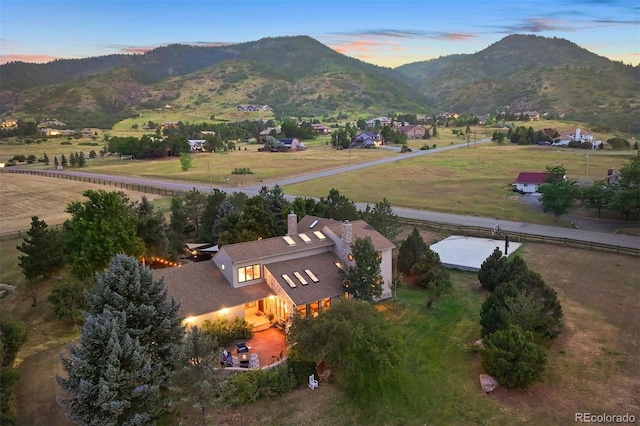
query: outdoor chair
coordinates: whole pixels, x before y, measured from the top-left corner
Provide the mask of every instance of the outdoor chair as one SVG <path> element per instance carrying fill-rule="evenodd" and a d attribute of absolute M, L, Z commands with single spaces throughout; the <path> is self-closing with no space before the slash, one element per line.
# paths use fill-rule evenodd
<path fill-rule="evenodd" d="M 249 347 L 247 347 L 245 342 L 242 342 L 237 344 L 237 351 L 238 353 L 242 353 L 249 352 Z"/>
<path fill-rule="evenodd" d="M 315 390 L 318 386 L 318 382 L 315 378 L 313 374 L 309 376 L 309 382 L 308 386 L 313 390 Z"/>

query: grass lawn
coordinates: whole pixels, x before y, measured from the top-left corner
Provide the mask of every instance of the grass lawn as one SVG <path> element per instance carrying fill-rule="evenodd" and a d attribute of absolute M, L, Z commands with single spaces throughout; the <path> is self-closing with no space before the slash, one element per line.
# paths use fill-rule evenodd
<path fill-rule="evenodd" d="M 490 395 L 483 394 L 477 381 L 481 370 L 479 354 L 469 348 L 479 336 L 479 310 L 487 294 L 479 288 L 474 273 L 452 272 L 456 289 L 430 309 L 424 308 L 424 295 L 420 289 L 406 286 L 399 291 L 397 302 L 387 301 L 378 305 L 407 343 L 404 361 L 396 375 L 388 380 L 388 387 L 370 404 L 364 404 L 347 397 L 332 385 L 324 385 L 312 392 L 306 387 L 281 398 L 266 400 L 235 410 L 225 410 L 218 413 L 217 420 L 222 424 L 298 424 L 302 421 L 315 425 L 356 424 L 400 424 L 404 425 L 481 423 L 486 424 L 565 424 L 573 421 L 573 412 L 639 413 L 640 405 L 636 397 L 639 385 L 640 353 L 637 348 L 640 323 L 639 274 L 636 257 L 625 256 L 547 245 L 526 243 L 519 252 L 531 269 L 540 273 L 548 284 L 557 289 L 565 315 L 565 330 L 548 350 L 548 366 L 541 383 L 526 391 L 510 391 L 500 388 Z M 62 419 L 62 412 L 52 402 L 56 389 L 51 378 L 54 371 L 58 372 L 57 355 L 76 334 L 76 329 L 56 320 L 44 298 L 50 287 L 46 287 L 38 307 L 32 308 L 29 300 L 16 293 L 0 300 L 0 307 L 26 322 L 32 331 L 19 355 L 21 379 L 16 389 L 22 424 L 40 424 L 39 419 Z M 15 240 L 0 241 L 0 253 L 3 259 L 0 279 L 18 274 Z M 443 237 L 431 231 L 423 232 L 423 239 L 429 243 Z"/>
<path fill-rule="evenodd" d="M 554 218 L 533 211 L 520 201 L 520 197 L 511 191 L 511 185 L 521 171 L 544 171 L 546 166 L 564 165 L 569 178 L 578 181 L 586 177 L 585 151 L 537 146 L 522 146 L 490 144 L 467 149 L 466 147 L 372 167 L 343 174 L 338 178 L 330 177 L 284 186 L 286 194 L 314 196 L 325 196 L 331 188 L 338 188 L 342 195 L 359 202 L 377 203 L 384 195 L 392 205 L 428 210 L 547 224 L 554 224 Z M 630 160 L 634 151 L 598 151 L 589 153 L 589 178 L 600 179 L 605 177 L 609 168 L 617 169 Z"/>

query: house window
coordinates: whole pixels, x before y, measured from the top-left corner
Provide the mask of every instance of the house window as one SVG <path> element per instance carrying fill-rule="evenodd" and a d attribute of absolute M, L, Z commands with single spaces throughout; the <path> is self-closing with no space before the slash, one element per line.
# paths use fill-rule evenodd
<path fill-rule="evenodd" d="M 261 278 L 260 269 L 260 264 L 243 267 L 238 268 L 238 282 L 244 282 L 254 280 Z"/>

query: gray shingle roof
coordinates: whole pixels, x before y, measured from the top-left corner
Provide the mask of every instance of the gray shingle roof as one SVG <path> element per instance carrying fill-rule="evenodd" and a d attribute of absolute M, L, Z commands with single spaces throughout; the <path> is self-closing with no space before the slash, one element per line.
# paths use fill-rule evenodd
<path fill-rule="evenodd" d="M 233 289 L 212 261 L 204 261 L 184 265 L 180 267 L 166 268 L 153 270 L 154 279 L 164 278 L 164 282 L 169 296 L 174 298 L 181 303 L 181 311 L 186 316 L 195 316 L 246 303 L 267 297 L 274 294 L 264 282 Z"/>
<path fill-rule="evenodd" d="M 342 295 L 345 291 L 342 285 L 339 270 L 335 263 L 340 261 L 333 253 L 325 253 L 298 259 L 273 263 L 265 266 L 278 282 L 284 291 L 289 295 L 296 305 L 303 305 L 329 297 L 334 297 Z M 297 286 L 292 289 L 282 276 L 283 274 L 287 274 Z M 294 276 L 294 272 L 299 272 L 308 283 L 304 285 Z M 318 278 L 319 282 L 313 282 L 311 278 L 305 273 L 305 269 L 308 269 Z"/>
<path fill-rule="evenodd" d="M 363 238 L 367 236 L 371 238 L 374 248 L 379 251 L 395 248 L 395 245 L 385 237 L 369 225 L 363 220 L 357 220 L 350 222 L 352 225 L 353 238 L 354 242 L 356 238 Z M 342 223 L 335 224 L 327 226 L 336 236 L 341 236 L 342 230 Z"/>
<path fill-rule="evenodd" d="M 321 240 L 311 232 L 305 232 L 312 242 L 306 243 L 298 236 L 291 236 L 296 244 L 291 246 L 285 241 L 283 237 L 276 237 L 253 241 L 226 245 L 221 248 L 229 255 L 233 262 L 240 262 L 248 260 L 260 260 L 277 255 L 293 253 L 319 247 L 327 247 L 333 245 L 333 241 L 328 238 Z"/>

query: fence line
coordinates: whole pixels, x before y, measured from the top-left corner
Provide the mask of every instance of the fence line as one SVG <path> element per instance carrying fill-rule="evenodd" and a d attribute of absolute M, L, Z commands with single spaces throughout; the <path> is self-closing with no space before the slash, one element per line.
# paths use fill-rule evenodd
<path fill-rule="evenodd" d="M 640 256 L 640 249 L 634 248 L 588 241 L 579 240 L 565 237 L 555 237 L 516 232 L 501 231 L 508 236 L 510 241 L 517 242 L 526 242 L 555 244 L 569 247 L 594 250 L 595 251 L 612 252 L 618 254 Z M 411 225 L 431 229 L 440 233 L 454 233 L 466 236 L 486 238 L 495 238 L 491 228 L 450 224 L 418 219 L 412 219 L 399 217 L 399 222 L 407 225 Z"/>
<path fill-rule="evenodd" d="M 11 169 L 3 168 L 2 172 L 44 176 L 112 186 L 116 188 L 125 189 L 164 196 L 177 196 L 184 195 L 186 191 L 163 188 L 155 186 L 132 184 L 93 177 L 61 174 L 38 170 Z M 573 239 L 522 233 L 507 232 L 502 230 L 513 242 L 532 242 L 556 244 L 569 247 L 580 248 L 636 256 L 640 256 L 640 249 Z M 487 228 L 443 223 L 425 220 L 398 217 L 400 223 L 422 227 L 435 230 L 441 233 L 455 233 L 468 236 L 492 238 L 491 228 Z M 20 234 L 23 230 L 0 233 L 0 241 Z"/>
<path fill-rule="evenodd" d="M 33 175 L 63 179 L 98 184 L 121 189 L 131 190 L 148 194 L 156 194 L 162 196 L 178 196 L 183 195 L 187 191 L 172 189 L 162 188 L 160 182 L 158 186 L 133 184 L 93 177 L 63 174 L 56 173 L 40 170 L 31 170 L 4 168 L 1 172 Z"/>

